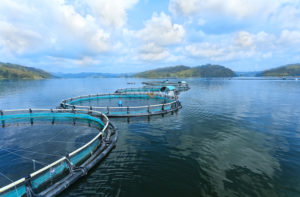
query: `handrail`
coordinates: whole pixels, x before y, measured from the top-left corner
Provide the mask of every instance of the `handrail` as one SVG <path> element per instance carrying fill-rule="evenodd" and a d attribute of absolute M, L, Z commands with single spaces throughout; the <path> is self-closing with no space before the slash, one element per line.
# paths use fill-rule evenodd
<path fill-rule="evenodd" d="M 140 92 L 136 93 L 132 92 L 133 93 L 123 93 L 105 94 L 97 94 L 80 96 L 69 98 L 62 101 L 61 104 L 71 107 L 75 106 L 77 108 L 90 108 L 90 106 L 78 105 L 69 104 L 68 102 L 77 100 L 77 99 L 93 97 L 107 96 L 111 96 L 120 95 L 118 96 L 127 95 L 148 95 L 148 92 Z M 167 99 L 174 100 L 171 102 L 162 104 L 150 105 L 151 108 L 152 107 L 159 107 L 165 105 L 169 105 L 177 102 L 177 98 L 175 97 L 168 96 L 164 94 L 158 93 L 153 93 L 153 96 L 159 96 L 164 97 Z M 146 106 L 129 106 L 130 109 L 136 109 L 147 108 L 150 106 L 148 105 L 144 105 Z M 126 106 L 122 106 L 118 107 L 109 107 L 109 109 L 124 109 L 129 108 Z M 92 108 L 95 109 L 107 109 L 107 106 L 99 107 L 96 106 Z"/>
<path fill-rule="evenodd" d="M 101 112 L 88 110 L 82 109 L 15 109 L 11 110 L 2 110 L 3 115 L 5 115 L 5 112 L 23 112 L 25 111 L 30 113 L 34 113 L 34 111 L 39 111 L 55 113 L 62 112 L 76 112 L 78 111 L 83 112 L 87 112 L 87 116 L 89 112 L 91 112 L 103 117 L 106 121 L 105 125 L 101 131 L 91 140 L 89 142 L 70 153 L 67 155 L 70 157 L 74 155 L 87 147 L 94 142 L 102 135 L 103 131 L 107 130 L 109 124 L 109 120 L 107 116 Z M 30 174 L 30 177 L 34 177 L 48 170 L 59 163 L 66 160 L 65 156 L 40 169 Z M 18 180 L 1 188 L 0 189 L 0 193 L 13 188 L 22 183 L 25 183 L 25 178 L 22 178 Z"/>

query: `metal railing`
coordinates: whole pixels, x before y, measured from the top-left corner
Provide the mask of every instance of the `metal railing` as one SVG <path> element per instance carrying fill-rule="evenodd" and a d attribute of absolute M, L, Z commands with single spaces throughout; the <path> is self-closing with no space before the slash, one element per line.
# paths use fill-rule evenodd
<path fill-rule="evenodd" d="M 87 95 L 70 98 L 62 101 L 60 107 L 67 109 L 88 109 L 92 110 L 99 111 L 105 114 L 109 117 L 120 117 L 143 116 L 147 116 L 151 115 L 162 114 L 178 110 L 182 107 L 179 101 L 177 96 L 172 97 L 167 95 L 163 93 L 159 93 L 137 92 L 133 92 L 129 93 L 123 93 L 105 94 L 101 94 Z M 151 98 L 155 99 L 156 98 L 165 99 L 169 102 L 166 103 L 153 105 L 135 106 L 119 106 L 121 107 L 103 106 L 100 107 L 96 106 L 90 106 L 76 105 L 75 103 L 80 101 L 96 99 L 105 98 L 123 98 L 130 97 L 133 96 L 136 98 Z"/>
<path fill-rule="evenodd" d="M 22 178 L 10 184 L 0 188 L 0 196 L 34 196 L 38 195 L 49 196 L 57 195 L 68 187 L 77 180 L 84 175 L 98 162 L 106 155 L 110 152 L 115 145 L 117 140 L 117 134 L 113 125 L 109 121 L 106 115 L 100 112 L 82 109 L 19 109 L 15 110 L 10 110 L 0 111 L 0 124 L 5 128 L 5 124 L 11 120 L 15 120 L 27 118 L 32 124 L 34 119 L 40 120 L 38 118 L 52 117 L 50 118 L 72 117 L 76 119 L 84 119 L 90 121 L 95 121 L 99 126 L 101 128 L 98 134 L 92 139 L 84 145 L 56 161 L 32 173 L 27 177 Z M 110 138 L 114 135 L 113 139 Z"/>

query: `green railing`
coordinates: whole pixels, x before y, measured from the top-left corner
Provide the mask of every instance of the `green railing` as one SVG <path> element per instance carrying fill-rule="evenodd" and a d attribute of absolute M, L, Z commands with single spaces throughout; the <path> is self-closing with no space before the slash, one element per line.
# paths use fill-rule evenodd
<path fill-rule="evenodd" d="M 85 174 L 98 162 L 114 147 L 117 139 L 117 134 L 113 126 L 109 121 L 106 115 L 105 115 L 100 112 L 82 109 L 28 109 L 30 110 L 21 109 L 17 110 L 12 110 L 0 111 L 0 124 L 2 127 L 19 122 L 25 122 L 27 121 L 32 124 L 36 121 L 54 121 L 67 120 L 67 119 L 91 121 L 97 125 L 99 129 L 99 133 L 92 139 L 84 145 L 56 161 L 32 173 L 27 177 L 22 178 L 4 187 L 0 188 L 0 196 L 10 197 L 15 196 L 36 196 L 34 195 L 51 196 L 56 195 L 60 193 Z M 110 138 L 114 135 L 113 139 Z"/>
<path fill-rule="evenodd" d="M 88 109 L 101 112 L 109 117 L 124 117 L 143 116 L 147 116 L 167 113 L 170 112 L 175 111 L 181 108 L 181 105 L 176 96 L 174 97 L 161 93 L 144 93 L 135 92 L 131 93 L 123 93 L 107 94 L 85 95 L 67 99 L 62 101 L 60 105 L 63 108 L 68 109 Z M 104 106 L 100 107 L 96 106 L 87 106 L 77 105 L 76 103 L 83 101 L 98 99 L 107 99 L 110 98 L 130 98 L 143 99 L 147 98 L 154 99 L 162 99 L 167 100 L 167 103 L 153 105 L 137 106 L 121 106 L 120 107 Z"/>

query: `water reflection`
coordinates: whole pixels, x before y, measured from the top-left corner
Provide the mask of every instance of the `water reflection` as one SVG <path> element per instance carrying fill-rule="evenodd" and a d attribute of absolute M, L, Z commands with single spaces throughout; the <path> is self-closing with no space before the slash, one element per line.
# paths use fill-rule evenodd
<path fill-rule="evenodd" d="M 116 147 L 106 159 L 88 176 L 67 191 L 61 196 L 89 196 L 93 195 L 108 196 L 252 196 L 300 196 L 300 101 L 300 83 L 295 81 L 247 80 L 219 80 L 187 79 L 191 87 L 189 91 L 179 94 L 183 109 L 177 113 L 160 116 L 151 117 L 149 121 L 146 117 L 130 119 L 129 124 L 127 119 L 112 119 L 120 132 L 119 140 Z M 144 79 L 73 79 L 63 80 L 51 80 L 31 91 L 27 90 L 0 97 L 0 108 L 15 108 L 16 100 L 18 106 L 36 105 L 34 101 L 39 100 L 39 106 L 55 106 L 63 99 L 79 95 L 112 92 L 119 88 L 132 86 L 127 85 L 126 81 L 135 81 L 137 88 Z M 31 94 L 35 91 L 41 94 Z"/>

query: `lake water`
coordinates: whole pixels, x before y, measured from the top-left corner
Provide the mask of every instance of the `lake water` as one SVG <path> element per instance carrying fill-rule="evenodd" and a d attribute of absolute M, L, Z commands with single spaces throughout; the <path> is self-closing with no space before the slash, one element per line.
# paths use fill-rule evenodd
<path fill-rule="evenodd" d="M 183 107 L 178 113 L 162 116 L 151 117 L 150 120 L 143 118 L 130 119 L 129 123 L 124 119 L 111 119 L 119 129 L 119 138 L 116 148 L 86 177 L 82 179 L 60 196 L 180 196 L 292 196 L 300 196 L 300 81 L 268 80 L 223 80 L 187 79 L 191 89 L 186 92 L 181 93 L 179 97 Z M 36 81 L 0 81 L 0 109 L 29 108 L 52 108 L 58 106 L 61 100 L 75 96 L 99 93 L 113 93 L 117 88 L 136 87 L 141 85 L 142 79 L 53 79 Z M 127 82 L 136 82 L 135 86 L 127 85 Z"/>

